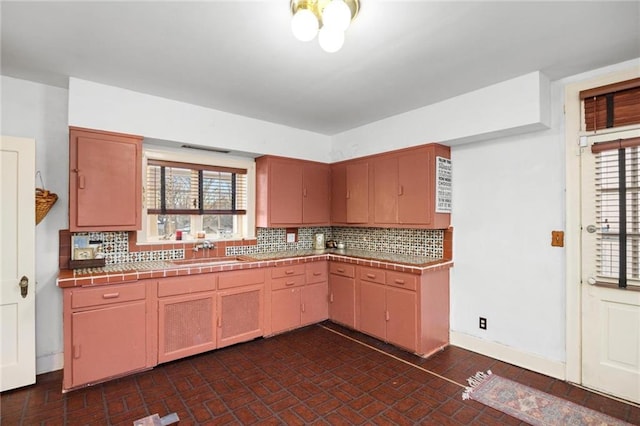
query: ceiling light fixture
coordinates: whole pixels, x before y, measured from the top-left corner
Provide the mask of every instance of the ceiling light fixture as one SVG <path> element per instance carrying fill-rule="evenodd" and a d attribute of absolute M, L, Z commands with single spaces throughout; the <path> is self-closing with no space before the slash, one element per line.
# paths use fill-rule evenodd
<path fill-rule="evenodd" d="M 319 44 L 323 50 L 330 53 L 338 51 L 344 43 L 346 30 L 359 11 L 359 0 L 291 0 L 290 4 L 292 13 L 291 28 L 294 35 L 299 41 L 309 41 L 314 39 L 317 33 Z"/>

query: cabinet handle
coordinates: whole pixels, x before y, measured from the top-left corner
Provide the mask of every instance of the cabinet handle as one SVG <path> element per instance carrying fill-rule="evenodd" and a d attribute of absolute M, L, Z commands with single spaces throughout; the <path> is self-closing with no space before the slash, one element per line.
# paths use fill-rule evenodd
<path fill-rule="evenodd" d="M 334 301 L 334 296 L 332 292 L 329 297 L 329 300 L 332 304 Z"/>
<path fill-rule="evenodd" d="M 337 268 L 337 272 L 343 273 L 345 272 L 344 268 Z"/>
<path fill-rule="evenodd" d="M 371 279 L 374 279 L 376 275 L 371 273 L 367 273 L 366 276 Z"/>
<path fill-rule="evenodd" d="M 73 358 L 76 359 L 80 358 L 80 345 L 74 345 L 73 348 Z"/>
<path fill-rule="evenodd" d="M 318 276 L 322 275 L 322 272 L 315 272 L 314 271 L 313 276 Z"/>
<path fill-rule="evenodd" d="M 385 312 L 385 320 L 387 321 L 391 320 L 390 319 L 389 311 L 387 309 Z"/>
<path fill-rule="evenodd" d="M 291 286 L 295 284 L 295 281 L 287 281 L 289 282 L 285 282 L 286 287 L 287 286 Z"/>
<path fill-rule="evenodd" d="M 396 284 L 403 285 L 405 284 L 405 281 L 402 279 L 395 279 L 394 281 Z"/>
<path fill-rule="evenodd" d="M 221 318 L 219 315 L 217 318 L 217 327 L 220 328 L 222 327 Z"/>
<path fill-rule="evenodd" d="M 401 184 L 398 189 L 398 195 L 403 195 L 403 187 Z"/>
<path fill-rule="evenodd" d="M 84 189 L 85 187 L 85 176 L 83 175 L 78 175 L 78 186 L 80 189 Z"/>
<path fill-rule="evenodd" d="M 116 293 L 107 293 L 103 294 L 103 298 L 106 299 L 111 299 L 118 298 L 119 296 L 119 292 L 114 292 Z"/>
<path fill-rule="evenodd" d="M 286 276 L 287 275 L 290 275 L 294 273 L 296 271 L 292 270 L 289 270 L 285 271 Z"/>
<path fill-rule="evenodd" d="M 305 187 L 303 190 L 303 197 L 307 197 L 307 190 Z"/>
<path fill-rule="evenodd" d="M 346 195 L 346 199 L 350 199 L 350 190 L 347 190 Z"/>
<path fill-rule="evenodd" d="M 303 302 L 301 305 L 301 310 L 303 313 L 306 312 L 305 309 L 305 305 Z"/>

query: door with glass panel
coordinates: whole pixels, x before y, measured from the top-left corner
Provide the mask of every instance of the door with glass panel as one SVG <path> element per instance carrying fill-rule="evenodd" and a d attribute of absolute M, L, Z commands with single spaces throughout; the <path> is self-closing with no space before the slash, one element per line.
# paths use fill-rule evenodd
<path fill-rule="evenodd" d="M 621 131 L 591 136 L 584 138 L 581 158 L 582 178 L 582 275 L 581 279 L 582 309 L 582 385 L 635 402 L 640 402 L 640 128 L 633 130 Z"/>

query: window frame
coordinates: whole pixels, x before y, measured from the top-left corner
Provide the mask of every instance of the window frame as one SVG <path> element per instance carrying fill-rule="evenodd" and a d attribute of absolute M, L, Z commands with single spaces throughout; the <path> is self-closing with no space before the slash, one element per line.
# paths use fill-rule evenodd
<path fill-rule="evenodd" d="M 247 183 L 247 198 L 246 213 L 241 215 L 234 215 L 234 229 L 238 229 L 239 233 L 234 233 L 230 238 L 224 237 L 216 240 L 223 241 L 249 239 L 254 239 L 256 234 L 255 221 L 256 178 L 255 161 L 254 157 L 245 157 L 201 151 L 195 153 L 191 150 L 187 151 L 178 148 L 151 146 L 143 146 L 142 165 L 143 169 L 142 178 L 143 197 L 141 210 L 142 218 L 142 229 L 137 232 L 137 243 L 142 244 L 156 244 L 164 242 L 178 243 L 182 241 L 160 239 L 151 237 L 148 231 L 148 215 L 146 199 L 146 173 L 149 159 L 170 163 L 182 163 L 207 167 L 213 167 L 233 169 L 246 169 Z M 183 239 L 182 243 L 196 240 Z M 187 215 L 193 218 L 200 215 Z"/>

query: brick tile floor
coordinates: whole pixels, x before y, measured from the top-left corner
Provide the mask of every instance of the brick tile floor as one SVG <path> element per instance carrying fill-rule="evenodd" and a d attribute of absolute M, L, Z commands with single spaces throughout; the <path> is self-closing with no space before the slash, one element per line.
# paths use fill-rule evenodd
<path fill-rule="evenodd" d="M 327 322 L 266 339 L 260 339 L 161 365 L 151 370 L 65 394 L 61 393 L 62 371 L 38 375 L 36 385 L 2 393 L 0 397 L 0 425 L 132 425 L 134 420 L 156 413 L 162 416 L 175 411 L 180 419 L 180 425 L 402 425 L 521 425 L 525 423 L 475 401 L 463 401 L 461 397 L 466 378 L 480 371 L 491 370 L 495 373 L 631 423 L 640 425 L 640 408 L 604 397 L 558 380 L 453 346 L 426 359 L 421 358 L 359 333 Z"/>

